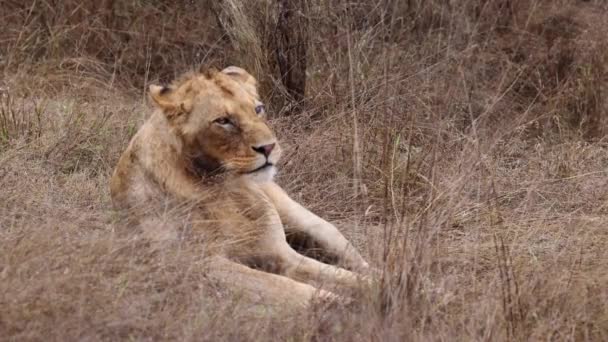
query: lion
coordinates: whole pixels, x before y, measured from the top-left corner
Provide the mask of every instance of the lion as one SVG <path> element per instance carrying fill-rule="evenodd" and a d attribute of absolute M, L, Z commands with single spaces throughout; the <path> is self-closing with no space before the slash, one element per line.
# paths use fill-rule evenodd
<path fill-rule="evenodd" d="M 317 283 L 326 283 L 356 289 L 367 276 L 368 264 L 355 248 L 335 226 L 314 214 L 295 201 L 273 180 L 282 149 L 265 118 L 265 108 L 258 94 L 256 79 L 242 68 L 231 66 L 220 71 L 215 69 L 201 70 L 187 73 L 168 86 L 150 85 L 148 94 L 155 109 L 134 136 L 120 158 L 110 181 L 111 198 L 115 208 L 142 216 L 141 208 L 151 207 L 155 210 L 164 210 L 161 198 L 170 198 L 175 203 L 187 203 L 193 232 L 219 243 L 210 256 L 209 273 L 231 285 L 241 287 L 265 299 L 277 299 L 305 304 L 316 298 L 337 298 L 331 291 L 318 289 Z M 326 263 L 298 252 L 287 241 L 288 232 L 303 234 L 341 265 Z"/>

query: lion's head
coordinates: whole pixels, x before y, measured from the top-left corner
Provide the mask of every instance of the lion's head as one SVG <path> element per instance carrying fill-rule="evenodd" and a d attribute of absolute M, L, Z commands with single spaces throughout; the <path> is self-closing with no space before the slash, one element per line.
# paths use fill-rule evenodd
<path fill-rule="evenodd" d="M 256 86 L 256 80 L 246 71 L 237 67 L 229 67 L 221 71 L 212 70 L 190 73 L 166 87 L 154 85 L 150 86 L 150 97 L 166 118 L 169 126 L 180 142 L 185 161 L 192 171 L 200 175 L 222 172 L 235 172 L 241 174 L 249 174 L 266 178 L 272 177 L 281 152 L 276 138 L 266 122 L 264 105 L 260 102 Z"/>

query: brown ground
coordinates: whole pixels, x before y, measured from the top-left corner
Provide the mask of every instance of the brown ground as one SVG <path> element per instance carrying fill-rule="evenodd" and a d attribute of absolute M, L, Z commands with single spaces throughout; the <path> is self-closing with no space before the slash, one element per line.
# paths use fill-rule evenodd
<path fill-rule="evenodd" d="M 130 2 L 0 1 L 0 70 L 0 285 L 0 340 L 371 340 L 577 340 L 608 341 L 608 143 L 606 139 L 608 62 L 608 9 L 603 1 L 476 0 L 448 1 L 303 1 L 306 26 L 302 28 L 311 38 L 308 54 L 308 88 L 301 114 L 284 115 L 287 103 L 273 64 L 273 2 L 214 1 L 219 22 L 205 2 L 134 1 Z M 149 112 L 142 90 L 150 80 L 164 81 L 202 61 L 206 64 L 245 66 L 260 78 L 274 125 L 286 149 L 278 181 L 291 195 L 319 214 L 338 223 L 385 275 L 376 290 L 359 294 L 350 305 L 316 305 L 304 312 L 286 313 L 215 285 L 205 277 L 205 261 L 198 245 L 161 222 L 151 222 L 144 232 L 122 223 L 111 209 L 107 181 L 123 148 Z"/>

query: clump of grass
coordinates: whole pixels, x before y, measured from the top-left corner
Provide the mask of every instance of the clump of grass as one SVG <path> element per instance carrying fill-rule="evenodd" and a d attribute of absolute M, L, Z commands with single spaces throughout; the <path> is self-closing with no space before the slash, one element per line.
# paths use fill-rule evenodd
<path fill-rule="evenodd" d="M 27 142 L 40 137 L 42 133 L 42 121 L 45 113 L 45 105 L 44 101 L 16 99 L 12 96 L 10 92 L 0 92 L 0 146 L 7 145 L 16 140 L 23 139 Z"/>

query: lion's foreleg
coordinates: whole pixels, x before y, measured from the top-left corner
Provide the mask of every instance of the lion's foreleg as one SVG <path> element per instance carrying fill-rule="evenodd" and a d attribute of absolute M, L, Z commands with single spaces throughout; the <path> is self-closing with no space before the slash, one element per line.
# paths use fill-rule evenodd
<path fill-rule="evenodd" d="M 293 200 L 276 183 L 270 182 L 264 184 L 263 189 L 272 202 L 278 212 L 283 223 L 287 224 L 292 229 L 304 233 L 314 239 L 319 245 L 330 253 L 337 256 L 341 263 L 354 270 L 366 270 L 370 267 L 353 245 L 340 232 L 335 226 L 314 214 Z"/>
<path fill-rule="evenodd" d="M 335 294 L 325 290 L 318 289 L 310 285 L 296 281 L 286 277 L 253 269 L 223 257 L 215 257 L 209 258 L 206 273 L 208 278 L 220 284 L 222 288 L 244 295 L 253 301 L 270 305 L 299 307 L 306 306 L 317 300 L 323 301 L 330 300 L 334 300 L 338 298 Z"/>
<path fill-rule="evenodd" d="M 297 280 L 306 282 L 313 281 L 316 283 L 328 283 L 333 285 L 344 286 L 350 288 L 357 288 L 366 283 L 369 279 L 347 270 L 335 266 L 322 263 L 314 259 L 301 255 L 294 250 L 286 243 L 278 254 L 281 261 L 282 267 L 282 273 L 289 277 Z"/>

